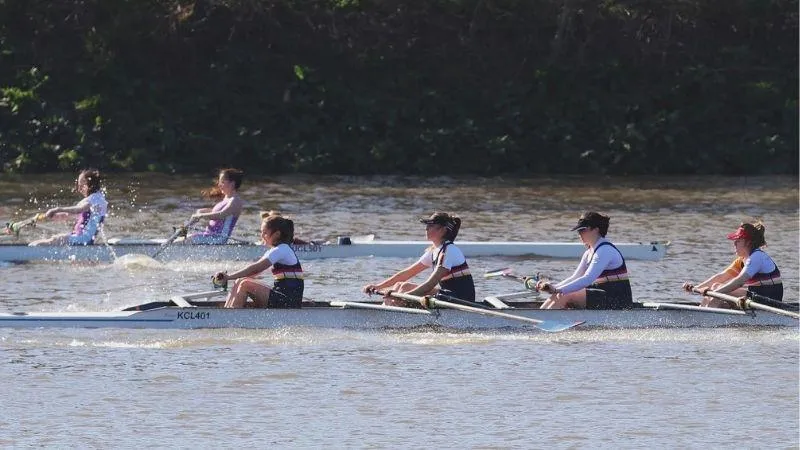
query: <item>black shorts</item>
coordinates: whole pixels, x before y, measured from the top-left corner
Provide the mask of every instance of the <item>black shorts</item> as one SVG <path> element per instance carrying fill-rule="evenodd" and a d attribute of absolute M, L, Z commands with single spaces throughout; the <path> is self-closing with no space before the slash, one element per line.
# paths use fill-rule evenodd
<path fill-rule="evenodd" d="M 304 284 L 303 280 L 293 279 L 289 279 L 276 282 L 270 291 L 269 297 L 267 301 L 267 308 L 301 308 L 304 289 Z"/>
<path fill-rule="evenodd" d="M 586 288 L 586 309 L 605 310 L 611 310 L 630 309 L 633 305 L 632 291 L 628 280 L 624 280 L 598 284 L 593 284 Z"/>
<path fill-rule="evenodd" d="M 439 291 L 443 294 L 458 298 L 459 299 L 474 302 L 476 297 L 473 277 L 470 275 L 460 277 L 440 282 L 439 287 Z"/>
<path fill-rule="evenodd" d="M 780 284 L 767 285 L 757 286 L 749 286 L 746 291 L 761 295 L 777 301 L 782 301 L 783 297 L 783 287 L 782 283 Z"/>

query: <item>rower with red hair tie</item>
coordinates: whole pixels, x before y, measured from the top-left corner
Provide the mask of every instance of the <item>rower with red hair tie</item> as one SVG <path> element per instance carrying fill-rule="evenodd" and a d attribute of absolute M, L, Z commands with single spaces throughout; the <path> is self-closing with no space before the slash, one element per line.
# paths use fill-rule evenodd
<path fill-rule="evenodd" d="M 774 261 L 761 248 L 766 245 L 765 236 L 765 226 L 760 222 L 755 223 L 743 223 L 733 232 L 727 235 L 728 239 L 733 241 L 736 258 L 725 270 L 696 285 L 688 282 L 683 285 L 684 289 L 690 292 L 696 289 L 703 293 L 708 290 L 739 297 L 745 296 L 749 293 L 761 295 L 776 301 L 783 301 L 783 288 L 780 271 Z M 723 307 L 729 307 L 728 302 L 705 296 L 700 306 Z"/>

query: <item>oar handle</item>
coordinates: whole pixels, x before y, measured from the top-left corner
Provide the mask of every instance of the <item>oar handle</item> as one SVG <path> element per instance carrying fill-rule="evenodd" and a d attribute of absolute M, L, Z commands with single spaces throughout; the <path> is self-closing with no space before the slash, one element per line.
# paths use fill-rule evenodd
<path fill-rule="evenodd" d="M 375 293 L 381 295 L 385 297 L 391 297 L 398 298 L 404 300 L 415 302 L 419 304 L 425 308 L 430 308 L 434 307 L 433 299 L 429 296 L 417 296 L 409 294 L 388 290 L 384 291 L 375 291 Z"/>
<path fill-rule="evenodd" d="M 744 309 L 744 305 L 743 300 L 747 299 L 743 297 L 737 297 L 727 294 L 721 293 L 707 289 L 699 289 L 695 287 L 691 287 L 692 292 L 726 301 L 731 302 L 738 305 Z"/>
<path fill-rule="evenodd" d="M 534 276 L 526 277 L 514 274 L 512 270 L 508 268 L 504 269 L 499 269 L 488 272 L 484 274 L 484 278 L 492 278 L 497 277 L 510 278 L 523 284 L 526 289 L 537 291 L 536 287 L 536 283 L 541 280 L 549 280 L 549 277 L 537 272 Z"/>
<path fill-rule="evenodd" d="M 46 216 L 44 213 L 38 213 L 31 217 L 31 218 L 16 222 L 7 222 L 5 225 L 5 230 L 6 234 L 15 234 L 17 237 L 23 227 L 28 226 L 35 227 L 36 223 L 39 221 L 45 220 Z"/>

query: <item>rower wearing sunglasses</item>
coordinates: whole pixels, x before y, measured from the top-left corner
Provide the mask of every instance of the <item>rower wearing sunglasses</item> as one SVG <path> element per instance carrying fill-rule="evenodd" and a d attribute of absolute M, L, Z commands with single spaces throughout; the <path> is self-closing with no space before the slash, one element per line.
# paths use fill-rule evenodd
<path fill-rule="evenodd" d="M 461 225 L 461 219 L 448 213 L 436 212 L 428 218 L 420 219 L 421 223 L 425 224 L 426 237 L 432 244 L 415 263 L 378 283 L 364 286 L 363 291 L 369 294 L 375 293 L 386 288 L 391 291 L 420 296 L 443 294 L 447 296 L 473 302 L 475 301 L 475 293 L 474 282 L 464 255 L 454 242 Z M 396 306 L 419 307 L 418 304 L 390 297 L 385 291 L 384 304 Z M 407 281 L 428 268 L 434 269 L 423 283 L 417 284 Z"/>
<path fill-rule="evenodd" d="M 535 289 L 552 294 L 540 307 L 544 309 L 583 308 L 588 309 L 626 309 L 632 307 L 633 299 L 625 260 L 621 253 L 606 237 L 609 226 L 610 217 L 594 212 L 587 212 L 580 217 L 578 223 L 572 230 L 578 232 L 582 242 L 587 248 L 576 270 L 569 278 L 554 284 L 548 280 L 539 280 Z"/>

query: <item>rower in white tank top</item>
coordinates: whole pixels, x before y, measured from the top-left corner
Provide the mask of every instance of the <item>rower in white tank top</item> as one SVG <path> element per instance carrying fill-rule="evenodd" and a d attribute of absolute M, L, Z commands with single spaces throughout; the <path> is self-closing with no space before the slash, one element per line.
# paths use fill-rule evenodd
<path fill-rule="evenodd" d="M 364 286 L 362 290 L 367 294 L 378 293 L 385 289 L 416 296 L 437 295 L 442 294 L 473 302 L 475 298 L 474 282 L 463 254 L 453 242 L 457 235 L 461 225 L 461 218 L 449 214 L 437 212 L 428 218 L 419 220 L 426 226 L 426 237 L 433 245 L 412 265 L 398 272 L 381 282 Z M 384 304 L 397 306 L 420 307 L 418 303 L 401 300 L 385 295 Z M 426 269 L 432 267 L 433 271 L 423 283 L 417 284 L 408 281 Z"/>

